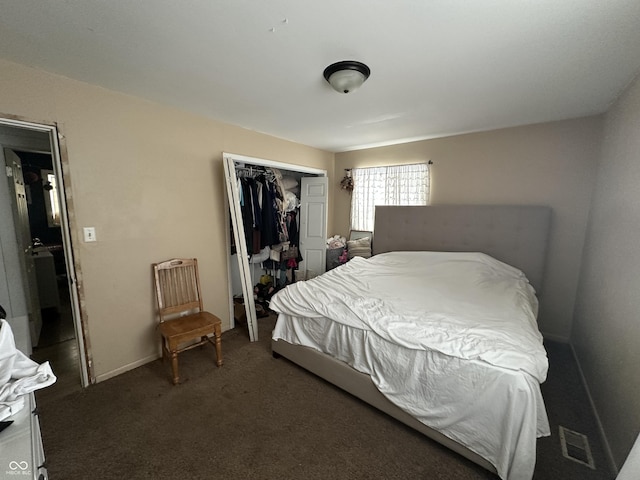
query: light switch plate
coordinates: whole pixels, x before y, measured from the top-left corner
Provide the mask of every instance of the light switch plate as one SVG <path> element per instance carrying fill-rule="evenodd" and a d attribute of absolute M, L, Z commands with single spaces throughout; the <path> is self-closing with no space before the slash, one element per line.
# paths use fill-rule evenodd
<path fill-rule="evenodd" d="M 84 241 L 87 242 L 95 242 L 96 240 L 95 227 L 84 227 L 83 229 L 84 237 Z"/>

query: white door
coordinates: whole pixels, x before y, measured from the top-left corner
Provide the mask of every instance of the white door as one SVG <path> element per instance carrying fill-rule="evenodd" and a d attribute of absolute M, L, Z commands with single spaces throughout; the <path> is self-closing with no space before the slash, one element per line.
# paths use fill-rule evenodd
<path fill-rule="evenodd" d="M 6 168 L 10 191 L 12 195 L 12 208 L 16 232 L 16 236 L 23 276 L 23 285 L 27 302 L 29 319 L 29 326 L 31 337 L 31 345 L 37 345 L 42 323 L 37 286 L 37 280 L 33 252 L 26 193 L 23 176 L 21 160 L 13 150 L 4 149 Z"/>
<path fill-rule="evenodd" d="M 300 279 L 311 279 L 325 272 L 326 268 L 327 211 L 328 187 L 328 177 L 303 177 L 301 181 L 300 210 L 300 249 L 303 260 L 299 267 L 299 273 Z"/>
<path fill-rule="evenodd" d="M 239 191 L 234 162 L 233 158 L 225 156 L 223 159 L 224 164 L 226 188 L 228 197 L 231 220 L 237 253 L 237 258 L 243 292 L 243 298 L 246 317 L 251 342 L 258 340 L 258 330 L 257 317 L 254 298 L 253 285 L 248 259 L 249 258 L 243 225 Z M 231 317 L 234 314 L 233 305 L 231 308 Z"/>

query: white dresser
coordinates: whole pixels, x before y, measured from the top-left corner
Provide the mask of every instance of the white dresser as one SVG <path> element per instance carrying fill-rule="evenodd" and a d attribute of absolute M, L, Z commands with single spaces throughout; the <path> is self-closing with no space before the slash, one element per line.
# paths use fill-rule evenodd
<path fill-rule="evenodd" d="M 26 395 L 24 408 L 6 420 L 13 420 L 13 424 L 10 425 L 0 433 L 0 478 L 13 479 L 23 479 L 46 480 L 48 477 L 45 462 L 45 458 L 34 394 Z"/>

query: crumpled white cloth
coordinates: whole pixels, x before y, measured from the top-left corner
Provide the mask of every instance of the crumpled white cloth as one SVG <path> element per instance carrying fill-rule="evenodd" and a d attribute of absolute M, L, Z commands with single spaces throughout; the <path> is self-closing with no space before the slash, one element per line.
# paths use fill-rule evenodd
<path fill-rule="evenodd" d="M 18 411 L 24 403 L 22 396 L 38 389 L 52 385 L 57 380 L 48 361 L 41 364 L 29 359 L 26 355 L 16 348 L 13 333 L 8 322 L 0 319 L 0 420 L 4 419 Z"/>

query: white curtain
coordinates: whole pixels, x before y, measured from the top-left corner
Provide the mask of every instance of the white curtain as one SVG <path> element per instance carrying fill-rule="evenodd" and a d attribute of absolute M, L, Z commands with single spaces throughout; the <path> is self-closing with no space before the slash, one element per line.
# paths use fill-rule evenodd
<path fill-rule="evenodd" d="M 429 201 L 429 191 L 430 187 L 429 168 L 427 163 L 366 168 L 357 168 L 352 170 L 354 185 L 351 204 L 351 230 L 358 230 L 373 231 L 374 227 L 375 205 L 427 205 Z"/>

